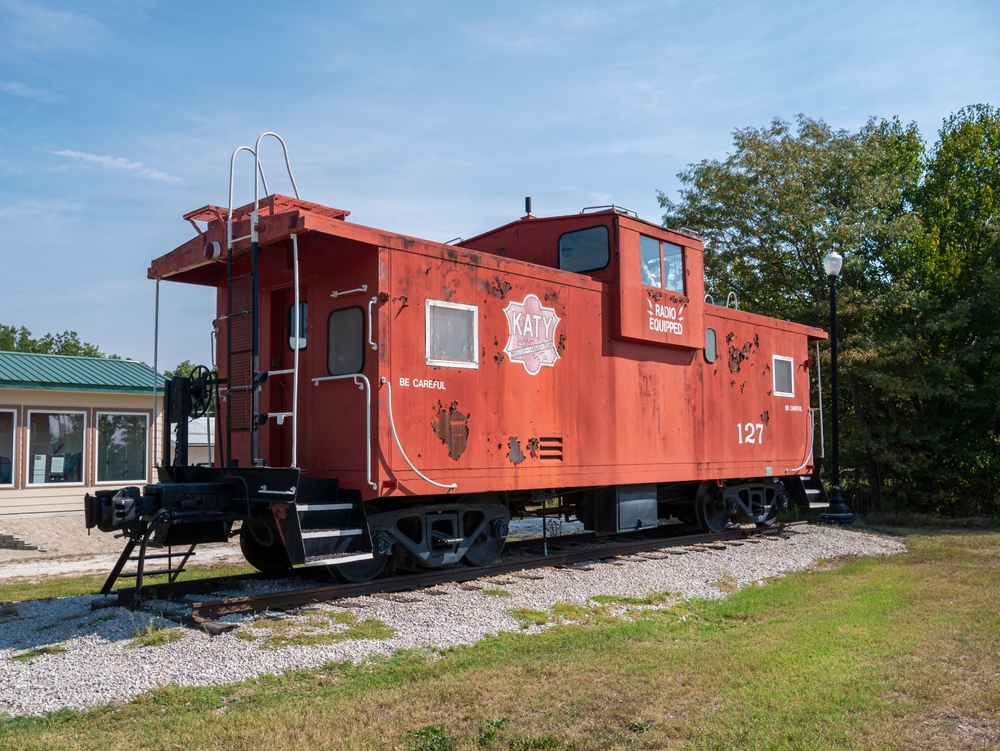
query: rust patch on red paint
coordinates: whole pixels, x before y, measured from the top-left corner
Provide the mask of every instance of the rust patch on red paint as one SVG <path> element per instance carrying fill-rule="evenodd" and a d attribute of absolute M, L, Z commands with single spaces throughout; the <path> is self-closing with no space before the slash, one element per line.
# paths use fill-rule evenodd
<path fill-rule="evenodd" d="M 530 454 L 532 458 L 538 458 L 538 454 L 540 442 L 537 437 L 532 437 L 527 443 L 527 447 Z"/>
<path fill-rule="evenodd" d="M 734 333 L 730 332 L 726 337 L 726 341 L 729 346 L 729 365 L 731 372 L 736 373 L 740 372 L 743 361 L 747 360 L 751 353 L 759 347 L 759 336 L 755 334 L 754 340 L 745 342 L 742 348 L 738 348 L 730 343 L 734 337 Z"/>
<path fill-rule="evenodd" d="M 494 277 L 494 283 L 490 284 L 489 291 L 492 296 L 502 299 L 507 297 L 511 289 L 511 285 L 506 281 L 502 280 L 498 277 Z"/>
<path fill-rule="evenodd" d="M 517 436 L 510 436 L 508 444 L 509 448 L 508 458 L 514 465 L 518 465 L 524 461 L 526 457 L 522 451 Z"/>
<path fill-rule="evenodd" d="M 647 293 L 649 297 L 659 302 L 663 297 L 663 293 L 657 290 L 647 289 Z"/>
<path fill-rule="evenodd" d="M 762 423 L 766 425 L 769 421 L 769 413 L 767 409 L 765 409 L 761 415 L 760 418 Z"/>
<path fill-rule="evenodd" d="M 565 349 L 565 343 L 566 339 L 565 334 L 560 334 L 559 343 L 556 349 L 559 355 L 562 355 Z"/>
<path fill-rule="evenodd" d="M 448 447 L 450 457 L 457 461 L 465 450 L 467 446 L 469 431 L 468 426 L 469 414 L 464 414 L 458 410 L 458 402 L 454 401 L 447 409 L 439 400 L 435 408 L 435 418 L 431 424 L 437 437 Z"/>
<path fill-rule="evenodd" d="M 499 352 L 494 358 L 496 363 L 499 364 L 503 362 L 504 358 L 504 354 L 503 352 Z"/>

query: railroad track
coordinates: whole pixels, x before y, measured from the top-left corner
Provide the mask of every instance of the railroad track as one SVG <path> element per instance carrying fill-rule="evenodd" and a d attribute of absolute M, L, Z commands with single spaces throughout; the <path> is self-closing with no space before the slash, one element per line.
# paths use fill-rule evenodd
<path fill-rule="evenodd" d="M 376 579 L 368 582 L 336 584 L 255 595 L 192 602 L 189 614 L 168 616 L 181 623 L 218 633 L 235 628 L 237 624 L 219 623 L 214 620 L 226 615 L 288 610 L 310 604 L 367 595 L 410 591 L 447 583 L 458 583 L 531 569 L 564 567 L 591 560 L 603 560 L 645 552 L 694 545 L 721 546 L 737 544 L 749 538 L 778 535 L 788 528 L 807 524 L 803 520 L 761 529 L 733 529 L 722 532 L 648 538 L 599 547 L 551 551 L 547 554 L 502 561 L 479 567 L 460 566 Z M 270 580 L 287 577 L 259 574 L 197 580 L 147 587 L 149 593 L 160 599 L 171 599 L 230 588 L 234 582 Z M 133 587 L 116 590 L 117 601 L 108 605 L 129 606 L 135 594 Z M 529 540 L 511 546 L 525 548 L 540 545 L 542 540 Z M 549 541 L 549 546 L 557 546 L 562 542 L 557 538 Z M 310 576 L 307 569 L 300 576 Z"/>

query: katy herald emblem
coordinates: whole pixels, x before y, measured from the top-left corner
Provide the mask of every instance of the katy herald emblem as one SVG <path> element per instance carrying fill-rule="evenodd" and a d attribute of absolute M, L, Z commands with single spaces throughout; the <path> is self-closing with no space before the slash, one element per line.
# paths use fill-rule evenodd
<path fill-rule="evenodd" d="M 560 357 L 555 344 L 556 330 L 560 319 L 555 313 L 554 308 L 543 306 L 535 294 L 528 294 L 521 303 L 511 301 L 505 309 L 509 331 L 509 338 L 504 350 L 512 362 L 521 362 L 529 375 L 536 375 L 543 366 L 553 367 L 555 362 Z"/>

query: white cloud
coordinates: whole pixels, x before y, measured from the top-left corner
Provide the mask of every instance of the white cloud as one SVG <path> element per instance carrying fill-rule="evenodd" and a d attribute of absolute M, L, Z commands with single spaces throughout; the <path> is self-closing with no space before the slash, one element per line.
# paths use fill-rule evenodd
<path fill-rule="evenodd" d="M 55 97 L 45 92 L 25 85 L 17 82 L 6 82 L 0 81 L 0 91 L 17 96 L 34 100 L 45 103 L 56 101 Z"/>
<path fill-rule="evenodd" d="M 26 52 L 39 53 L 51 49 L 84 49 L 92 46 L 107 35 L 107 29 L 92 17 L 67 11 L 52 10 L 39 4 L 17 0 L 0 0 L 0 47 L 7 52 Z"/>
<path fill-rule="evenodd" d="M 148 178 L 174 184 L 181 182 L 180 178 L 153 168 L 146 167 L 140 162 L 128 160 L 124 158 L 101 155 L 65 149 L 64 150 L 51 152 L 55 155 L 70 158 L 75 160 L 99 165 L 111 169 L 129 171 Z"/>

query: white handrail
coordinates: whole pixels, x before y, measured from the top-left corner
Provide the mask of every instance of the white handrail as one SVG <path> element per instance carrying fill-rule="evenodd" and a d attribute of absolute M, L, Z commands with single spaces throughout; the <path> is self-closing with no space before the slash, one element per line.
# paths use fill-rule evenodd
<path fill-rule="evenodd" d="M 784 469 L 786 473 L 796 473 L 805 468 L 813 457 L 813 452 L 815 425 L 814 416 L 815 409 L 809 408 L 809 446 L 804 462 L 798 467 L 793 469 L 789 468 Z"/>
<path fill-rule="evenodd" d="M 824 422 L 823 408 L 822 389 L 822 379 L 819 343 L 817 340 L 816 345 L 817 382 L 819 414 L 820 449 L 821 449 L 820 457 L 825 459 L 825 445 Z"/>
<path fill-rule="evenodd" d="M 373 351 L 378 349 L 378 345 L 373 339 L 372 335 L 373 325 L 372 306 L 378 302 L 378 297 L 376 296 L 371 298 L 368 305 L 368 342 Z"/>
<path fill-rule="evenodd" d="M 436 487 L 447 489 L 455 489 L 459 486 L 455 483 L 447 485 L 431 480 L 419 471 L 408 458 L 400 443 L 394 424 L 393 416 L 391 392 L 391 385 L 385 377 L 381 377 L 380 384 L 385 385 L 387 390 L 388 416 L 390 429 L 396 445 L 403 459 L 414 473 L 426 482 Z"/>
<path fill-rule="evenodd" d="M 257 175 L 259 171 L 261 181 L 264 186 L 265 192 L 267 192 L 266 178 L 265 178 L 262 166 L 257 158 L 256 151 L 247 146 L 240 146 L 233 152 L 231 160 L 228 213 L 227 216 L 227 250 L 231 251 L 234 240 L 232 230 L 234 179 L 235 159 L 237 154 L 242 151 L 247 151 L 254 155 L 255 161 L 255 192 L 256 194 Z"/>
<path fill-rule="evenodd" d="M 342 292 L 335 290 L 330 293 L 330 298 L 337 298 L 359 293 L 367 292 L 368 288 L 368 284 L 362 284 L 360 287 Z"/>
<path fill-rule="evenodd" d="M 371 440 L 371 391 L 370 382 L 364 374 L 350 374 L 312 378 L 314 385 L 318 386 L 320 382 L 352 379 L 359 389 L 365 392 L 366 396 L 366 476 L 367 482 L 373 489 L 378 490 L 378 485 L 372 481 Z"/>
<path fill-rule="evenodd" d="M 300 300 L 299 275 L 299 265 L 297 235 L 293 233 L 291 237 L 293 244 L 294 294 L 295 324 L 294 328 L 295 336 L 293 370 L 292 441 L 291 467 L 297 467 L 297 418 L 299 375 L 299 355 L 301 339 Z"/>
<path fill-rule="evenodd" d="M 290 165 L 287 148 L 282 138 L 277 134 L 273 132 L 265 132 L 260 135 L 257 140 L 253 152 L 255 156 L 255 161 L 259 166 L 259 149 L 261 141 L 266 137 L 270 136 L 278 140 L 282 147 L 287 171 L 297 200 L 300 197 Z M 259 207 L 258 192 L 258 188 L 255 170 L 254 216 L 256 216 Z M 264 187 L 266 196 L 269 193 L 265 182 Z"/>

